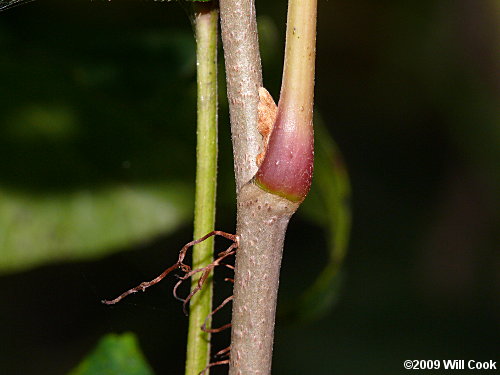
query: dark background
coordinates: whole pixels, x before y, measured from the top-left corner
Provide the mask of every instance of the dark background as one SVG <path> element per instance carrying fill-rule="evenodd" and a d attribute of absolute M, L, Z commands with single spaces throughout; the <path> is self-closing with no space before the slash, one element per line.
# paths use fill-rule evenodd
<path fill-rule="evenodd" d="M 401 374 L 405 359 L 453 359 L 498 360 L 500 315 L 500 254 L 498 244 L 500 126 L 498 112 L 500 18 L 495 0 L 349 1 L 319 1 L 316 107 L 343 154 L 351 178 L 353 227 L 337 303 L 326 315 L 310 323 L 277 318 L 273 374 Z M 87 189 L 123 181 L 156 183 L 169 179 L 194 182 L 195 118 L 195 80 L 194 43 L 188 18 L 179 5 L 148 1 L 37 1 L 0 12 L 0 110 L 3 114 L 28 102 L 73 107 L 83 130 L 68 144 L 47 145 L 46 139 L 34 137 L 29 143 L 8 139 L 9 116 L 0 115 L 0 184 L 10 190 L 41 194 Z M 137 333 L 142 350 L 157 374 L 182 374 L 187 321 L 178 302 L 169 296 L 174 279 L 111 308 L 98 302 L 153 276 L 174 261 L 177 250 L 192 237 L 189 219 L 172 233 L 144 240 L 140 246 L 123 246 L 123 252 L 84 261 L 56 262 L 0 275 L 0 373 L 5 374 L 63 374 L 73 368 L 105 333 L 131 331 Z M 282 273 L 280 307 L 304 290 L 319 272 L 326 257 L 324 231 L 299 213 L 293 219 L 288 232 Z M 266 35 L 261 35 L 264 82 L 276 98 L 279 93 L 287 2 L 257 2 L 257 10 Z M 234 188 L 227 108 L 221 68 L 219 187 L 217 228 L 234 231 Z M 228 336 L 220 333 L 213 345 L 219 350 L 227 345 Z M 230 292 L 220 279 L 216 293 L 219 299 Z M 120 168 L 122 160 L 133 160 L 133 168 Z M 219 322 L 230 319 L 222 313 Z"/>

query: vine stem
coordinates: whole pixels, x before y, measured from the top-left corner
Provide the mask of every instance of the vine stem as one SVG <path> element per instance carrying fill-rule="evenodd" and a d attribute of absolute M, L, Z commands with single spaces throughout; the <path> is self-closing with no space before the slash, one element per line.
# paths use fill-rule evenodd
<path fill-rule="evenodd" d="M 197 70 L 197 156 L 194 224 L 194 239 L 198 238 L 214 230 L 215 218 L 217 159 L 217 50 L 218 10 L 216 1 L 205 3 L 197 3 L 193 5 L 193 18 L 196 40 Z M 190 303 L 189 323 L 185 375 L 198 375 L 208 365 L 210 357 L 210 333 L 201 330 L 202 325 L 210 326 L 210 318 L 206 319 L 212 311 L 212 299 L 213 291 L 211 276 L 200 291 L 194 295 Z M 214 241 L 212 237 L 194 246 L 192 268 L 200 268 L 212 262 L 213 258 Z M 200 276 L 192 276 L 191 289 L 196 288 Z"/>
<path fill-rule="evenodd" d="M 236 257 L 229 375 L 269 375 L 271 370 L 275 317 L 279 278 L 284 240 L 289 220 L 308 192 L 312 175 L 312 110 L 314 79 L 316 8 L 316 0 L 289 0 L 284 75 L 277 119 L 263 163 L 272 155 L 275 168 L 262 168 L 257 175 L 256 158 L 263 145 L 262 137 L 258 132 L 258 88 L 262 86 L 262 81 L 254 4 L 253 0 L 220 0 L 222 35 L 224 51 L 234 153 L 237 191 L 237 234 L 239 238 L 239 245 Z M 299 176 L 295 179 L 283 179 L 288 186 L 280 186 L 281 182 L 271 175 L 283 172 L 279 166 L 289 166 L 287 176 Z M 288 90 L 298 90 L 298 96 Z M 285 194 L 278 194 L 284 189 Z"/>
<path fill-rule="evenodd" d="M 234 161 L 234 165 L 237 195 L 244 184 L 251 180 L 257 171 L 256 158 L 262 148 L 262 137 L 258 131 L 257 124 L 258 119 L 257 108 L 259 101 L 258 89 L 262 86 L 262 75 L 254 0 L 220 0 L 221 24 L 221 31 L 224 50 L 225 69 L 227 85 L 227 91 L 230 114 Z"/>

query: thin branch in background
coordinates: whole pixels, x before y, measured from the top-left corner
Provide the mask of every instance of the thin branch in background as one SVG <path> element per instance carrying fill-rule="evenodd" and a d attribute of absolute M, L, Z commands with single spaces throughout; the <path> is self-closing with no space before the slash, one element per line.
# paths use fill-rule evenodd
<path fill-rule="evenodd" d="M 0 0 L 0 12 L 25 4 L 33 2 L 35 0 Z"/>
<path fill-rule="evenodd" d="M 193 236 L 195 238 L 208 231 L 214 230 L 215 222 L 217 175 L 217 154 L 218 150 L 217 129 L 217 54 L 218 22 L 219 18 L 217 1 L 202 2 L 192 3 L 192 20 L 194 27 L 196 40 L 197 76 L 197 136 L 196 159 L 196 181 Z M 185 371 L 185 375 L 196 375 L 205 368 L 209 362 L 210 352 L 210 334 L 200 330 L 201 324 L 212 309 L 212 280 L 210 276 L 211 268 L 205 268 L 198 280 L 198 272 L 192 272 L 191 287 L 192 291 L 184 303 L 183 308 L 186 313 L 186 304 L 193 298 L 190 310 Z M 213 261 L 214 242 L 210 240 L 193 248 L 193 269 L 201 269 Z M 202 293 L 197 293 L 201 288 L 203 284 L 207 284 Z"/>

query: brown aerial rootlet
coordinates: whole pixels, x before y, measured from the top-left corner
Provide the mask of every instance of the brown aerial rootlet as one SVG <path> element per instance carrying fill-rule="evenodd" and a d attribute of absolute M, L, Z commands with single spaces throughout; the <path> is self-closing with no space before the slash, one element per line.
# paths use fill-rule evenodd
<path fill-rule="evenodd" d="M 177 269 L 181 269 L 185 274 L 179 277 L 179 280 L 173 288 L 173 294 L 175 298 L 183 302 L 183 311 L 187 316 L 187 305 L 194 295 L 201 290 L 211 271 L 218 266 L 224 266 L 230 269 L 234 270 L 234 266 L 221 262 L 225 259 L 232 255 L 234 255 L 239 244 L 239 236 L 220 231 L 212 231 L 204 236 L 187 244 L 181 249 L 177 262 L 151 281 L 143 282 L 137 286 L 123 293 L 113 300 L 103 300 L 102 303 L 109 305 L 116 304 L 129 295 L 140 291 L 144 291 L 149 287 L 155 285 L 165 278 L 168 274 Z M 204 267 L 192 270 L 190 266 L 183 263 L 187 252 L 189 248 L 215 235 L 224 237 L 234 242 L 224 251 L 219 253 L 217 258 L 211 263 Z M 204 332 L 217 333 L 231 327 L 231 323 L 226 324 L 218 328 L 207 328 L 208 319 L 234 299 L 232 295 L 228 297 L 206 317 L 204 324 L 200 327 Z M 200 272 L 202 273 L 196 285 L 185 299 L 178 297 L 177 290 L 181 283 Z M 230 359 L 227 359 L 209 363 L 199 375 L 205 374 L 208 369 L 213 366 L 228 364 Z M 214 357 L 220 357 L 229 356 L 230 352 L 230 346 L 216 353 Z M 225 278 L 225 280 L 234 283 L 234 279 L 230 278 Z"/>

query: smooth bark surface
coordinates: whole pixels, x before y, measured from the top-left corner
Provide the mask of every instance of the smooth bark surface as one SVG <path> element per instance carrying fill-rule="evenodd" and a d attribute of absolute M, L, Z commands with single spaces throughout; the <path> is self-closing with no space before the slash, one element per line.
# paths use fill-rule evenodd
<path fill-rule="evenodd" d="M 283 247 L 286 230 L 289 220 L 300 204 L 264 191 L 253 183 L 248 183 L 240 191 L 238 207 L 238 223 L 237 232 L 239 236 L 239 247 L 237 251 L 232 323 L 230 368 L 229 375 L 261 375 L 270 374 L 271 370 L 276 304 Z"/>
<path fill-rule="evenodd" d="M 230 375 L 269 375 L 271 371 L 275 317 L 279 278 L 283 247 L 288 222 L 309 189 L 308 187 L 300 190 L 300 200 L 296 202 L 263 189 L 255 184 L 254 179 L 257 172 L 257 156 L 263 149 L 263 139 L 258 130 L 258 90 L 262 85 L 262 80 L 255 15 L 253 0 L 220 0 L 220 8 L 228 95 L 230 110 L 237 192 L 237 234 L 239 238 L 239 245 L 236 255 L 232 327 L 231 338 Z M 296 128 L 312 136 L 312 132 L 302 127 Z M 307 109 L 304 103 L 303 113 Z M 313 139 L 308 139 L 308 146 Z M 308 68 L 309 73 L 315 69 Z M 312 108 L 308 113 L 312 116 Z M 312 168 L 312 153 L 310 159 Z M 307 125 L 312 126 L 311 120 Z"/>
<path fill-rule="evenodd" d="M 262 76 L 254 2 L 253 0 L 220 0 L 221 30 L 224 52 L 228 99 L 230 107 L 230 113 L 235 175 L 237 191 L 254 176 L 257 171 L 256 158 L 262 147 L 262 138 L 257 129 L 257 107 L 259 99 L 258 88 L 262 86 Z"/>
<path fill-rule="evenodd" d="M 271 369 L 276 301 L 284 237 L 289 219 L 294 211 L 293 204 L 285 199 L 263 191 L 251 181 L 258 169 L 256 162 L 257 156 L 263 149 L 263 139 L 258 130 L 258 114 L 257 110 L 259 99 L 258 90 L 262 85 L 262 77 L 254 5 L 253 0 L 220 0 L 221 29 L 225 60 L 228 97 L 229 101 L 237 193 L 237 231 L 239 242 L 236 259 L 232 325 L 231 338 L 230 375 L 262 375 L 269 374 Z"/>

